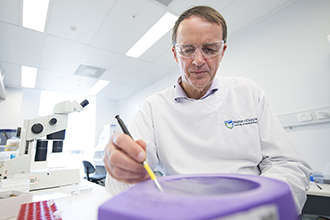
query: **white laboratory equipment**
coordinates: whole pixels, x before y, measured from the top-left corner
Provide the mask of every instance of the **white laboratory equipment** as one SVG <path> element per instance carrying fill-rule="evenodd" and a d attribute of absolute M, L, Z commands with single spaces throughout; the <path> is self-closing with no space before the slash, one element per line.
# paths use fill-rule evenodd
<path fill-rule="evenodd" d="M 24 120 L 24 124 L 21 133 L 21 141 L 17 157 L 7 160 L 0 161 L 0 181 L 21 178 L 28 178 L 30 182 L 30 190 L 40 189 L 72 184 L 80 183 L 80 173 L 79 169 L 55 168 L 51 169 L 47 167 L 48 141 L 52 139 L 52 152 L 57 153 L 62 152 L 63 145 L 63 141 L 65 137 L 65 129 L 67 128 L 68 116 L 69 113 L 82 111 L 85 106 L 90 103 L 85 99 L 82 103 L 66 101 L 59 103 L 54 107 L 54 113 L 50 115 L 29 120 Z M 45 137 L 47 139 L 41 139 Z"/>
<path fill-rule="evenodd" d="M 99 174 L 106 174 L 106 170 L 105 170 L 103 161 L 104 153 L 105 146 L 106 146 L 109 140 L 111 135 L 116 132 L 116 125 L 114 124 L 107 124 L 105 125 L 104 125 L 102 130 L 95 148 L 95 152 L 93 158 L 93 163 L 95 166 L 96 172 L 94 173 Z"/>

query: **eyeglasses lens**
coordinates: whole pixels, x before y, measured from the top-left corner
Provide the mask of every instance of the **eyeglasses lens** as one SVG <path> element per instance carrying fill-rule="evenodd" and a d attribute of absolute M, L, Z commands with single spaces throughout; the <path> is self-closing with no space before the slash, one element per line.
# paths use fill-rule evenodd
<path fill-rule="evenodd" d="M 223 46 L 223 41 L 218 41 L 216 42 L 212 42 L 204 44 L 201 46 L 199 46 L 191 44 L 185 44 L 177 43 L 175 47 L 177 52 L 181 57 L 190 58 L 194 56 L 196 54 L 197 50 L 201 50 L 202 53 L 204 57 L 212 57 L 220 54 L 222 50 Z"/>

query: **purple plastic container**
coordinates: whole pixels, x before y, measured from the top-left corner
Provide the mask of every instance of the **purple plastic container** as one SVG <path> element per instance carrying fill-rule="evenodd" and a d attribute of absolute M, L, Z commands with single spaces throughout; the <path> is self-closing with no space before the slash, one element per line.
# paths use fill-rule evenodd
<path fill-rule="evenodd" d="M 265 219 L 294 220 L 298 219 L 296 209 L 289 186 L 285 183 L 277 180 L 258 176 L 235 174 L 196 174 L 192 175 L 187 175 L 169 176 L 157 178 L 166 193 L 162 194 L 151 180 L 145 181 L 138 184 L 109 200 L 100 206 L 98 212 L 98 220 L 104 220 L 113 219 L 120 220 L 124 219 L 145 220 L 178 220 L 228 219 L 228 217 L 238 219 Z"/>

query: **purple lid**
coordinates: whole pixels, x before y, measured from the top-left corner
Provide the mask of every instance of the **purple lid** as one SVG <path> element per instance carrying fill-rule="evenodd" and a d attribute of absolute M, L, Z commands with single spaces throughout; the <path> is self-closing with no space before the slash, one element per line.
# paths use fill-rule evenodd
<path fill-rule="evenodd" d="M 157 179 L 166 193 L 161 193 L 151 179 L 138 184 L 109 200 L 99 207 L 98 220 L 113 219 L 131 219 L 152 220 L 157 219 L 172 220 L 181 219 L 198 220 L 219 218 L 243 211 L 252 210 L 258 207 L 266 207 L 270 206 L 274 208 L 279 220 L 287 220 L 297 219 L 298 216 L 296 210 L 289 186 L 285 183 L 277 180 L 258 176 L 235 174 L 196 174 L 192 175 L 183 175 L 162 177 Z"/>

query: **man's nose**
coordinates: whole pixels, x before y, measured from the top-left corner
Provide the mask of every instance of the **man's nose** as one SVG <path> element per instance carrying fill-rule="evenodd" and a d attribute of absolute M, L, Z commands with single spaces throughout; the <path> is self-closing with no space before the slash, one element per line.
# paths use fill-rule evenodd
<path fill-rule="evenodd" d="M 205 62 L 205 61 L 202 51 L 199 49 L 198 49 L 193 57 L 193 64 L 197 66 L 202 66 Z"/>

